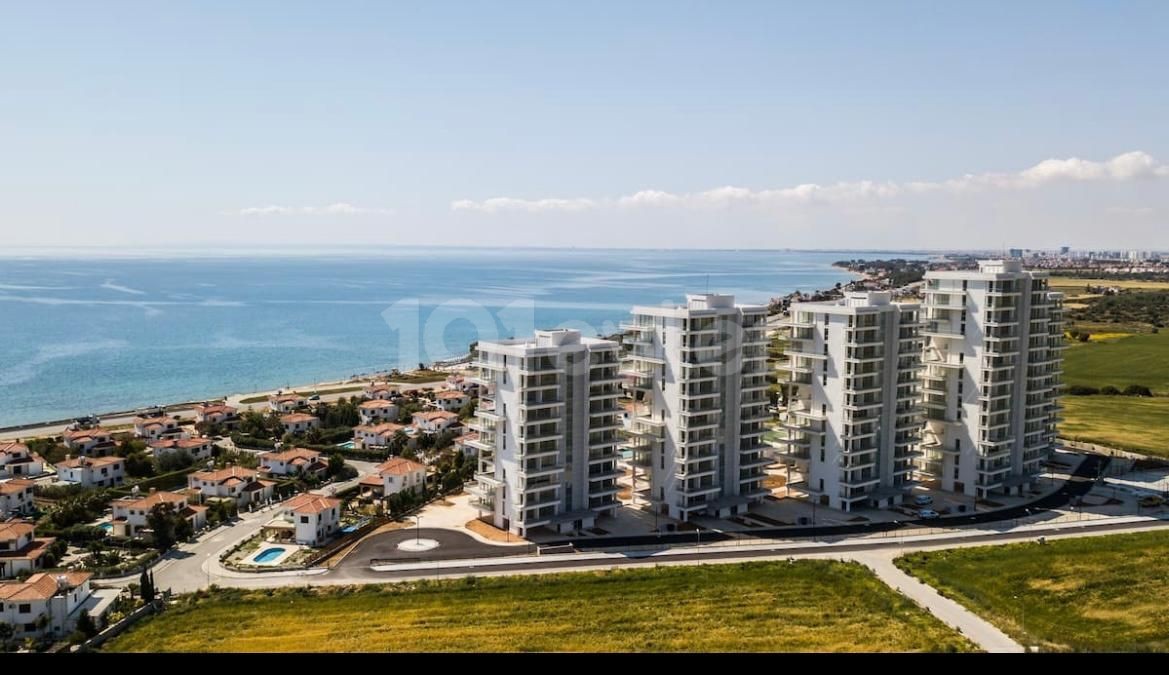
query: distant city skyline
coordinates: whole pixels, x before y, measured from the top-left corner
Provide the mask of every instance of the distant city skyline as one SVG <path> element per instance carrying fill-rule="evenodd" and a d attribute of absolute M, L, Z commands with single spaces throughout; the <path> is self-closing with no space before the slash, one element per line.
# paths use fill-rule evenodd
<path fill-rule="evenodd" d="M 791 2 L 479 3 L 123 2 L 9 5 L 0 11 L 0 59 L 12 66 L 0 76 L 0 244 L 10 252 L 57 247 L 150 250 L 427 246 L 854 250 L 1169 249 L 1169 139 L 1162 128 L 1169 103 L 1169 4 L 1159 2 L 834 3 L 811 6 Z"/>

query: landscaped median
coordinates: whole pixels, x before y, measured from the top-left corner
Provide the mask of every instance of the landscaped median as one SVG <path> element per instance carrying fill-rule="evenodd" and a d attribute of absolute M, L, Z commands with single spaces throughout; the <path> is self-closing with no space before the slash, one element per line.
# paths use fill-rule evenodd
<path fill-rule="evenodd" d="M 897 566 L 985 618 L 1022 644 L 1048 650 L 1115 651 L 1164 651 L 1169 648 L 1169 624 L 1164 617 L 1169 601 L 1169 587 L 1166 583 L 1165 561 L 1169 555 L 1169 531 L 1092 537 L 915 553 L 896 559 Z"/>
<path fill-rule="evenodd" d="M 653 568 L 539 576 L 473 578 L 344 588 L 224 589 L 184 596 L 158 616 L 145 621 L 107 645 L 108 651 L 242 652 L 331 651 L 967 651 L 975 649 L 970 642 L 885 585 L 859 564 L 830 561 L 795 561 Z"/>

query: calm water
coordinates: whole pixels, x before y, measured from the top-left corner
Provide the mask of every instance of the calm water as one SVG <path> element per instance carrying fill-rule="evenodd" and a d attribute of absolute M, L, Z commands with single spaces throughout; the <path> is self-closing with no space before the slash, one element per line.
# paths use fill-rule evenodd
<path fill-rule="evenodd" d="M 791 291 L 825 288 L 850 277 L 829 264 L 850 254 L 797 252 L 411 249 L 365 256 L 168 259 L 0 259 L 0 426 L 335 379 L 465 353 L 479 325 L 488 339 L 529 332 L 532 327 L 575 326 L 590 334 L 614 332 L 633 304 L 655 304 L 705 290 L 735 294 L 740 302 L 762 302 Z"/>

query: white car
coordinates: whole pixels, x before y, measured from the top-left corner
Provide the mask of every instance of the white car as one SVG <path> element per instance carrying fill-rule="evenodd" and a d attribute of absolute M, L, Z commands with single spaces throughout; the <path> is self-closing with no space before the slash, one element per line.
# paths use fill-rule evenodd
<path fill-rule="evenodd" d="M 923 509 L 918 512 L 919 518 L 924 519 L 934 519 L 938 518 L 940 514 L 938 512 L 931 509 Z"/>
<path fill-rule="evenodd" d="M 933 503 L 933 497 L 929 495 L 918 495 L 913 498 L 913 503 L 918 506 L 924 506 L 929 505 Z"/>

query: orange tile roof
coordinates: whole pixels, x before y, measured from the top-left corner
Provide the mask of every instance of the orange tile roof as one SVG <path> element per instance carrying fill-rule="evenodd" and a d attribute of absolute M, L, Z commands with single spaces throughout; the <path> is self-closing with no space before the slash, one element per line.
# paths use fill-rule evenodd
<path fill-rule="evenodd" d="M 32 522 L 18 520 L 5 523 L 0 523 L 0 541 L 9 541 L 16 540 L 25 535 L 34 533 L 35 527 Z"/>
<path fill-rule="evenodd" d="M 0 444 L 0 454 L 5 454 L 28 453 L 28 447 L 21 443 L 13 441 L 2 441 Z"/>
<path fill-rule="evenodd" d="M 392 407 L 396 407 L 395 404 L 388 401 L 380 400 L 372 400 L 360 403 L 358 407 L 362 409 L 383 409 Z"/>
<path fill-rule="evenodd" d="M 280 418 L 282 423 L 286 424 L 300 422 L 306 422 L 312 420 L 317 420 L 318 418 L 312 415 L 305 413 L 292 413 L 283 416 Z"/>
<path fill-rule="evenodd" d="M 420 470 L 425 471 L 427 466 L 402 457 L 395 457 L 382 464 L 378 465 L 374 470 L 379 474 L 404 475 L 411 472 Z"/>
<path fill-rule="evenodd" d="M 64 573 L 39 573 L 31 575 L 25 582 L 0 582 L 0 599 L 11 600 L 47 600 L 53 597 L 60 589 L 58 578 L 66 588 L 73 588 L 81 585 L 91 578 L 92 573 L 71 571 Z"/>
<path fill-rule="evenodd" d="M 309 493 L 302 493 L 285 502 L 284 507 L 296 513 L 318 513 L 336 507 L 340 507 L 342 500 L 330 497 L 326 497 Z"/>
<path fill-rule="evenodd" d="M 65 431 L 62 435 L 65 440 L 73 441 L 85 438 L 92 438 L 96 439 L 103 438 L 110 438 L 111 432 L 102 428 L 98 427 L 97 428 Z"/>
<path fill-rule="evenodd" d="M 270 402 L 277 402 L 281 403 L 286 402 L 300 402 L 305 400 L 304 397 L 297 394 L 284 394 L 282 395 L 270 395 L 268 398 Z"/>
<path fill-rule="evenodd" d="M 98 467 L 106 466 L 121 463 L 124 458 L 118 457 L 80 457 L 58 462 L 55 466 L 59 468 L 76 468 L 81 466 Z"/>
<path fill-rule="evenodd" d="M 114 504 L 127 507 L 147 510 L 164 503 L 178 504 L 185 501 L 186 497 L 182 495 L 170 492 L 162 491 L 158 491 L 141 498 L 136 499 L 130 498 L 125 498 L 115 501 Z"/>
<path fill-rule="evenodd" d="M 35 486 L 35 482 L 29 480 L 19 479 L 11 479 L 13 480 L 0 481 L 0 495 L 7 494 L 15 494 L 24 490 Z"/>
<path fill-rule="evenodd" d="M 468 394 L 458 391 L 445 391 L 439 392 L 436 396 L 436 398 L 441 399 L 455 399 L 468 398 L 469 396 Z"/>
<path fill-rule="evenodd" d="M 222 404 L 210 404 L 212 405 L 196 406 L 195 410 L 199 413 L 205 415 L 217 413 L 222 413 L 228 415 L 235 414 L 238 410 L 234 407 Z"/>
<path fill-rule="evenodd" d="M 297 459 L 315 460 L 320 457 L 320 453 L 314 450 L 302 448 L 293 448 L 285 451 L 264 453 L 260 455 L 261 461 L 266 460 L 272 460 L 288 462 Z"/>
<path fill-rule="evenodd" d="M 395 433 L 399 430 L 405 430 L 407 426 L 388 422 L 375 425 L 364 425 L 355 427 L 355 431 L 377 434 Z"/>
<path fill-rule="evenodd" d="M 457 419 L 458 415 L 454 413 L 446 411 L 432 411 L 428 412 L 417 412 L 412 416 L 416 418 L 421 418 L 428 421 L 433 421 L 437 419 Z"/>
<path fill-rule="evenodd" d="M 232 478 L 244 480 L 254 480 L 258 475 L 258 471 L 238 466 L 230 466 L 219 470 L 213 471 L 198 471 L 189 475 L 197 480 L 221 483 Z"/>

